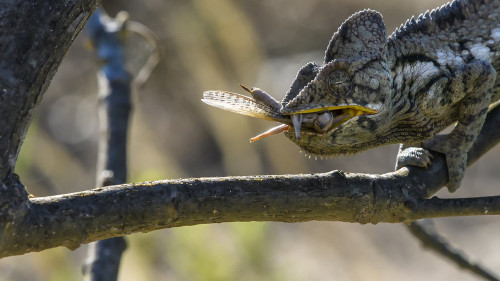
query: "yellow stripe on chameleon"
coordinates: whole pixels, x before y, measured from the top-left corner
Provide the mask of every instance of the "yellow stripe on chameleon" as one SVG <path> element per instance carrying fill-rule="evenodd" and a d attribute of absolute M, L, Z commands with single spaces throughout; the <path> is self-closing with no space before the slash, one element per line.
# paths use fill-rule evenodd
<path fill-rule="evenodd" d="M 328 107 L 318 108 L 296 112 L 295 112 L 291 114 L 307 113 L 311 113 L 328 110 L 333 110 L 348 109 L 352 109 L 360 111 L 364 114 L 375 114 L 379 112 L 362 106 L 353 105 L 349 105 L 347 106 L 338 106 Z"/>

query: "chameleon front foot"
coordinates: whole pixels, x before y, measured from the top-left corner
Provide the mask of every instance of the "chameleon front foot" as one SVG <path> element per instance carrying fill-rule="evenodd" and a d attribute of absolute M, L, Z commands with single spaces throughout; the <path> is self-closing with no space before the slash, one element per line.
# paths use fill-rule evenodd
<path fill-rule="evenodd" d="M 437 140 L 437 142 L 428 142 L 423 145 L 427 148 L 417 147 L 406 147 L 402 145 L 398 153 L 396 165 L 396 170 L 406 166 L 415 166 L 425 168 L 427 169 L 431 163 L 433 156 L 429 150 L 436 151 L 445 154 L 446 158 L 449 180 L 447 187 L 450 192 L 454 192 L 459 188 L 465 172 L 467 158 L 462 156 L 459 149 L 451 149 L 445 144 L 446 140 Z"/>
<path fill-rule="evenodd" d="M 397 170 L 401 168 L 409 165 L 414 166 L 425 168 L 427 169 L 430 164 L 433 157 L 431 153 L 427 150 L 421 147 L 406 147 L 405 145 L 401 145 L 397 156 L 396 169 Z"/>

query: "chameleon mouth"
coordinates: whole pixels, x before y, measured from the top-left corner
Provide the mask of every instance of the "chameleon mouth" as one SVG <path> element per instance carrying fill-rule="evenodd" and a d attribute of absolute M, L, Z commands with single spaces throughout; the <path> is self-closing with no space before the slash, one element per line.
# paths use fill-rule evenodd
<path fill-rule="evenodd" d="M 302 111 L 295 113 L 290 116 L 292 123 L 292 125 L 283 124 L 273 128 L 251 139 L 250 142 L 256 141 L 266 137 L 286 131 L 293 127 L 296 139 L 300 139 L 301 132 L 320 134 L 325 134 L 330 132 L 353 117 L 364 115 L 369 115 L 378 113 L 378 111 L 357 105 L 350 106 L 343 106 L 320 108 Z"/>
<path fill-rule="evenodd" d="M 330 132 L 342 124 L 354 117 L 362 115 L 369 115 L 379 113 L 372 109 L 356 105 L 344 106 L 320 108 L 298 112 L 291 116 L 296 138 L 300 140 L 300 135 L 301 131 L 305 131 L 314 133 L 323 134 Z"/>

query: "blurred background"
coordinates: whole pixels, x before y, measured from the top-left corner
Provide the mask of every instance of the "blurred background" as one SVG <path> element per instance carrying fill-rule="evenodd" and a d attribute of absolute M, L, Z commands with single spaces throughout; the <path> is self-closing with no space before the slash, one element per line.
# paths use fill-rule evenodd
<path fill-rule="evenodd" d="M 338 169 L 348 172 L 383 173 L 393 171 L 397 147 L 390 146 L 368 151 L 347 159 L 315 160 L 304 157 L 296 146 L 281 134 L 250 144 L 248 139 L 275 125 L 269 122 L 238 115 L 207 106 L 200 101 L 203 91 L 219 89 L 243 93 L 238 85 L 257 86 L 278 99 L 283 97 L 300 67 L 311 60 L 321 64 L 328 41 L 341 23 L 354 12 L 367 8 L 375 9 L 383 14 L 389 34 L 409 17 L 444 4 L 444 0 L 396 1 L 342 0 L 275 0 L 151 1 L 105 1 L 104 8 L 112 17 L 120 10 L 128 11 L 132 20 L 143 23 L 153 30 L 160 42 L 163 54 L 162 59 L 143 88 L 134 93 L 134 106 L 129 136 L 129 182 L 192 177 L 323 172 Z M 176 228 L 128 236 L 128 250 L 124 253 L 119 280 L 474 280 L 476 278 L 421 247 L 402 224 L 363 225 L 333 222 L 291 223 L 232 223 Z M 38 108 L 21 151 L 16 170 L 32 195 L 43 196 L 74 192 L 95 187 L 98 130 L 96 73 L 99 66 L 84 29 L 73 44 Z M 81 268 L 88 250 L 85 245 L 74 251 L 62 247 L 0 260 L 0 280 L 82 280 Z M 500 224 L 497 217 L 440 218 L 434 222 L 439 231 L 467 253 L 500 275 Z M 452 197 L 498 195 L 500 151 L 498 146 L 468 170 L 461 188 Z M 152 51 L 140 37 L 131 35 L 126 42 L 129 71 L 136 73 Z M 451 197 L 445 190 L 438 196 Z"/>

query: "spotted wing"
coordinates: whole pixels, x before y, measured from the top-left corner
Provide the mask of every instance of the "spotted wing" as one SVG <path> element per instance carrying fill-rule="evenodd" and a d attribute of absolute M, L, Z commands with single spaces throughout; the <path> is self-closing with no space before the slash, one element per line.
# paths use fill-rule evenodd
<path fill-rule="evenodd" d="M 224 110 L 261 119 L 279 122 L 292 125 L 290 117 L 286 115 L 282 115 L 277 109 L 258 101 L 253 98 L 235 93 L 224 91 L 204 91 L 202 101 L 207 104 Z"/>

